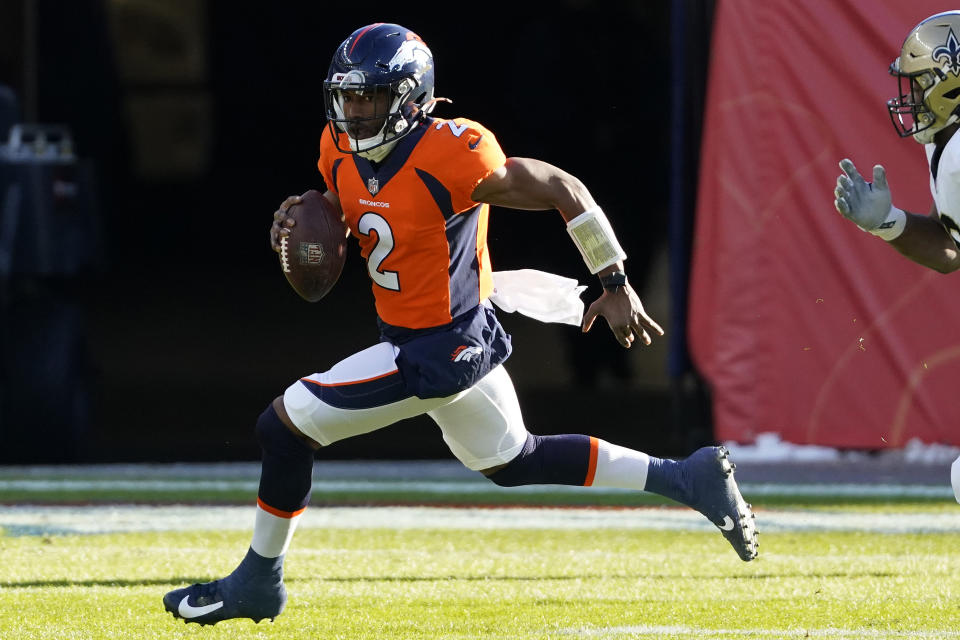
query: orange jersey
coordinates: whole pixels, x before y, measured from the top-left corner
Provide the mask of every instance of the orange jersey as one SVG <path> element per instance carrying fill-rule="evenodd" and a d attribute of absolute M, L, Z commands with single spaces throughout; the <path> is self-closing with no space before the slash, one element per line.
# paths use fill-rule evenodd
<path fill-rule="evenodd" d="M 493 134 L 476 122 L 460 118 L 449 120 L 428 118 L 402 139 L 378 167 L 358 155 L 338 152 L 328 126 L 323 131 L 318 165 L 328 188 L 338 194 L 349 231 L 357 238 L 368 267 L 379 317 L 390 325 L 413 329 L 442 326 L 486 299 L 492 291 L 492 278 L 486 238 L 489 207 L 470 198 L 476 186 L 507 160 Z M 346 134 L 341 133 L 340 147 L 348 148 Z"/>

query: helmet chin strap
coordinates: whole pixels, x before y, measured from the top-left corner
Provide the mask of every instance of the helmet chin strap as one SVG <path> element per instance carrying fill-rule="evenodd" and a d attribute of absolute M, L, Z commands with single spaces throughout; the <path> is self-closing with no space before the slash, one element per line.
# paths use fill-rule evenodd
<path fill-rule="evenodd" d="M 370 161 L 378 163 L 382 161 L 390 152 L 396 146 L 397 140 L 392 140 L 386 143 L 375 146 L 382 141 L 383 132 L 386 125 L 386 120 L 380 130 L 373 136 L 363 139 L 356 139 L 348 134 L 348 138 L 351 148 L 359 155 Z"/>
<path fill-rule="evenodd" d="M 937 132 L 930 129 L 925 130 L 920 132 L 913 135 L 914 140 L 919 143 L 924 145 L 932 143 L 934 137 Z"/>
<path fill-rule="evenodd" d="M 397 145 L 397 140 L 393 140 L 389 142 L 365 151 L 359 151 L 358 154 L 368 160 L 378 163 L 382 161 L 393 149 Z M 355 144 L 354 141 L 351 137 L 351 145 Z M 365 141 L 357 141 L 361 143 Z"/>
<path fill-rule="evenodd" d="M 925 144 L 933 144 L 936 134 L 952 124 L 956 123 L 958 120 L 958 116 L 953 113 L 948 119 L 944 125 L 939 127 L 930 127 L 913 135 L 913 137 L 918 143 Z"/>

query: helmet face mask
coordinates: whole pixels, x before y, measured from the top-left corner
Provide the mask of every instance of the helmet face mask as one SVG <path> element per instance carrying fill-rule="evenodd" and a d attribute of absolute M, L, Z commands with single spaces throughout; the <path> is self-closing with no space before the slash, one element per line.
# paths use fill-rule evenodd
<path fill-rule="evenodd" d="M 889 72 L 897 78 L 899 87 L 898 98 L 890 99 L 887 104 L 889 113 L 894 126 L 901 137 L 914 136 L 929 129 L 935 125 L 937 119 L 925 102 L 925 94 L 934 81 L 931 77 L 931 72 L 925 71 L 913 76 L 896 71 L 894 64 Z"/>
<path fill-rule="evenodd" d="M 325 112 L 336 146 L 341 152 L 362 153 L 396 141 L 410 133 L 418 120 L 426 115 L 433 108 L 433 60 L 431 52 L 416 34 L 398 25 L 377 23 L 357 30 L 337 48 L 324 85 Z M 344 105 L 353 100 L 365 102 L 362 108 L 347 110 Z M 344 145 L 340 133 L 347 133 L 348 146 Z"/>
<path fill-rule="evenodd" d="M 388 142 L 409 127 L 409 123 L 401 117 L 400 106 L 410 99 L 409 83 L 405 82 L 383 85 L 358 84 L 345 79 L 338 84 L 334 82 L 325 92 L 326 107 L 330 123 L 335 127 L 335 131 L 346 133 L 351 140 L 352 151 L 364 151 Z M 359 101 L 369 105 L 363 111 L 369 115 L 357 116 L 354 112 L 349 118 L 344 105 L 353 101 Z M 334 117 L 330 117 L 331 111 Z"/>
<path fill-rule="evenodd" d="M 929 17 L 916 26 L 907 37 L 902 47 L 900 56 L 890 65 L 890 72 L 898 81 L 898 96 L 887 102 L 888 111 L 895 129 L 901 137 L 913 136 L 916 141 L 924 144 L 931 143 L 938 132 L 960 119 L 960 38 L 960 11 L 949 11 Z"/>

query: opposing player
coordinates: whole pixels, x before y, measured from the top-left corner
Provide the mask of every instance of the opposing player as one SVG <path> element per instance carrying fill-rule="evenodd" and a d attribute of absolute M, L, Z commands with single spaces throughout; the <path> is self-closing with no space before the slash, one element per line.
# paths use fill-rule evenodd
<path fill-rule="evenodd" d="M 511 344 L 488 301 L 493 287 L 486 233 L 489 204 L 528 210 L 558 209 L 591 272 L 599 276 L 605 290 L 584 314 L 583 330 L 588 332 L 597 316 L 603 316 L 624 348 L 664 332 L 647 314 L 623 271 L 625 256 L 605 216 L 581 181 L 553 166 L 537 160 L 505 157 L 492 133 L 476 122 L 460 118 L 445 120 L 429 116 L 435 105 L 433 55 L 417 34 L 397 25 L 376 23 L 354 31 L 336 50 L 324 87 L 328 126 L 322 135 L 319 168 L 327 186 L 326 197 L 340 209 L 368 264 L 382 341 L 339 362 L 326 372 L 309 375 L 295 382 L 262 413 L 255 428 L 264 452 L 253 539 L 244 561 L 225 579 L 175 590 L 165 595 L 164 606 L 176 616 L 208 625 L 229 618 L 274 618 L 287 600 L 282 578 L 283 560 L 298 520 L 309 501 L 314 449 L 426 412 L 437 422 L 451 451 L 464 465 L 503 487 L 542 483 L 629 488 L 654 492 L 690 506 L 714 522 L 744 561 L 757 555 L 757 538 L 752 512 L 739 493 L 725 449 L 706 446 L 683 461 L 663 460 L 585 435 L 532 436 L 524 425 L 514 388 L 503 364 L 511 351 Z M 285 212 L 300 199 L 292 196 L 281 205 L 269 234 L 274 250 L 294 222 Z"/>
<path fill-rule="evenodd" d="M 900 56 L 890 65 L 890 72 L 898 81 L 898 95 L 886 103 L 892 122 L 901 137 L 911 136 L 924 146 L 930 171 L 933 202 L 929 215 L 906 212 L 894 206 L 884 167 L 877 165 L 873 167 L 873 183 L 865 181 L 848 158 L 839 162 L 843 173 L 838 178 L 834 193 L 836 210 L 862 229 L 881 238 L 910 260 L 945 274 L 960 269 L 960 143 L 954 135 L 960 125 L 960 11 L 948 11 L 931 16 L 913 28 L 902 45 Z M 951 476 L 956 499 L 960 502 L 960 457 L 953 464 Z"/>

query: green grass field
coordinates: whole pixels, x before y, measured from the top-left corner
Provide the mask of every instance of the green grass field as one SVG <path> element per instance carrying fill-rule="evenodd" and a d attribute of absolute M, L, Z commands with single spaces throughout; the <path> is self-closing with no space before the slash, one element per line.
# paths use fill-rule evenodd
<path fill-rule="evenodd" d="M 784 522 L 784 496 L 765 504 L 755 499 L 761 533 L 761 558 L 743 564 L 715 529 L 661 530 L 618 528 L 617 518 L 679 513 L 673 509 L 599 509 L 607 524 L 597 528 L 452 528 L 432 526 L 430 521 L 396 526 L 351 526 L 349 521 L 322 526 L 304 520 L 288 556 L 286 578 L 290 599 L 285 612 L 274 622 L 228 621 L 209 628 L 185 624 L 164 611 L 160 600 L 167 590 L 228 574 L 246 550 L 251 535 L 244 521 L 227 531 L 176 530 L 94 534 L 44 534 L 40 508 L 38 529 L 7 527 L 0 535 L 0 639 L 282 638 L 287 639 L 586 638 L 960 638 L 960 528 L 915 533 L 878 533 L 870 518 L 881 517 L 922 529 L 925 519 L 954 518 L 958 506 L 945 499 L 889 502 L 881 498 L 845 506 L 837 498 L 813 507 L 803 499 L 792 505 L 794 521 L 815 524 L 827 517 L 847 516 L 864 523 L 862 530 L 791 530 L 783 524 L 764 530 L 764 522 Z M 0 507 L 0 527 L 4 526 L 22 506 Z M 73 504 L 84 500 L 83 492 L 67 491 L 60 498 Z M 509 522 L 515 512 L 491 508 L 488 512 Z M 140 495 L 137 502 L 168 501 L 171 496 Z M 175 522 L 172 527 L 189 529 L 190 522 Z"/>
<path fill-rule="evenodd" d="M 299 531 L 287 564 L 288 608 L 275 622 L 228 621 L 205 629 L 173 619 L 161 606 L 162 593 L 185 583 L 218 577 L 230 571 L 250 540 L 244 533 L 176 533 L 0 538 L 3 575 L 0 585 L 0 629 L 5 639 L 142 638 L 563 638 L 567 637 L 650 638 L 957 637 L 960 626 L 960 534 L 875 535 L 856 533 L 771 534 L 763 536 L 762 557 L 749 565 L 739 561 L 718 535 L 692 532 L 622 531 L 341 530 Z"/>

